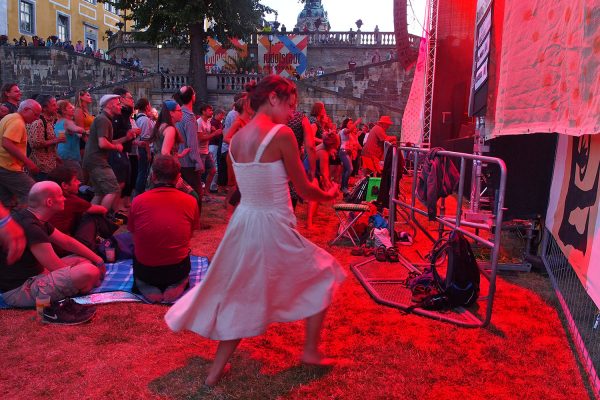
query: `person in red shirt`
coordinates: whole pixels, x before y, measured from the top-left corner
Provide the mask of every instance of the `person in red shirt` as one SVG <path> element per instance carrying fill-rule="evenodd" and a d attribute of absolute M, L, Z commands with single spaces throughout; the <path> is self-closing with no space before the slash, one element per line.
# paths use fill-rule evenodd
<path fill-rule="evenodd" d="M 365 175 L 372 173 L 380 174 L 382 169 L 379 163 L 383 160 L 384 152 L 384 143 L 387 141 L 394 143 L 398 140 L 395 136 L 387 135 L 386 132 L 392 125 L 392 121 L 390 117 L 385 115 L 380 117 L 380 118 L 376 125 L 372 128 L 365 141 L 362 151 L 362 165 Z"/>
<path fill-rule="evenodd" d="M 142 295 L 152 302 L 172 302 L 182 295 L 188 284 L 190 268 L 190 240 L 194 230 L 199 228 L 199 209 L 195 198 L 179 190 L 175 186 L 180 176 L 181 167 L 176 158 L 168 155 L 160 155 L 153 162 L 151 178 L 155 187 L 134 198 L 129 214 L 128 229 L 133 234 L 134 252 L 133 267 L 135 286 Z"/>

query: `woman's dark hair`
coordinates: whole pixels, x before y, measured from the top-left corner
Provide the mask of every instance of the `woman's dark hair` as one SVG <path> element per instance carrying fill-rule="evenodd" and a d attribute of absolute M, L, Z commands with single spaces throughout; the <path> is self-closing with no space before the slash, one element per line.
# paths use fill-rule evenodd
<path fill-rule="evenodd" d="M 342 129 L 346 129 L 349 122 L 352 121 L 352 118 L 345 118 L 342 123 L 341 128 Z"/>
<path fill-rule="evenodd" d="M 323 135 L 323 143 L 324 147 L 328 150 L 333 149 L 337 149 L 340 145 L 340 138 L 338 134 L 334 132 L 328 132 Z"/>
<path fill-rule="evenodd" d="M 158 117 L 153 129 L 152 134 L 151 140 L 155 140 L 158 136 L 159 129 L 162 124 L 166 124 L 168 126 L 174 126 L 171 116 L 170 111 L 164 101 L 161 107 Z"/>
<path fill-rule="evenodd" d="M 268 100 L 269 93 L 275 92 L 278 98 L 283 99 L 289 99 L 291 95 L 296 95 L 297 92 L 296 87 L 293 82 L 278 75 L 269 75 L 264 78 L 253 88 L 247 86 L 246 89 L 248 93 L 250 101 L 250 107 L 255 111 Z"/>
<path fill-rule="evenodd" d="M 3 103 L 8 101 L 8 98 L 6 94 L 11 91 L 13 87 L 17 86 L 17 84 L 15 83 L 6 83 L 8 84 L 4 84 L 1 89 L 0 102 L 2 102 Z"/>
<path fill-rule="evenodd" d="M 240 97 L 235 101 L 234 106 L 234 110 L 239 113 L 241 114 L 244 108 L 244 105 L 247 99 L 247 94 L 244 94 L 246 95 Z"/>
<path fill-rule="evenodd" d="M 135 105 L 135 109 L 142 111 L 146 110 L 146 109 L 150 104 L 147 98 L 140 98 L 136 103 Z"/>
<path fill-rule="evenodd" d="M 181 105 L 188 104 L 192 99 L 195 93 L 194 89 L 190 86 L 182 86 L 173 96 L 174 100 Z"/>
<path fill-rule="evenodd" d="M 310 114 L 313 117 L 317 117 L 319 114 L 320 116 L 321 111 L 325 109 L 324 104 L 321 102 L 315 102 L 312 107 Z"/>
<path fill-rule="evenodd" d="M 37 96 L 36 100 L 42 107 L 43 108 L 47 107 L 47 106 L 51 100 L 55 98 L 53 95 L 43 94 L 41 94 Z"/>

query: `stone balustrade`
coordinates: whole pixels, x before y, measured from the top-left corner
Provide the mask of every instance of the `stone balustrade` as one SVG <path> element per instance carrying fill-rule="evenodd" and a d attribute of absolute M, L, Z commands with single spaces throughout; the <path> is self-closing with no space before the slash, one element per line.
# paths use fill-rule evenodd
<path fill-rule="evenodd" d="M 357 31 L 331 32 L 312 32 L 300 33 L 309 37 L 309 45 L 316 47 L 325 46 L 323 47 L 339 46 L 380 48 L 385 47 L 395 47 L 396 41 L 394 32 L 367 32 Z M 109 51 L 118 47 L 124 47 L 137 45 L 146 46 L 150 45 L 136 41 L 132 32 L 118 32 L 109 39 Z M 409 41 L 412 48 L 418 49 L 420 41 L 420 37 L 413 35 L 409 35 Z M 257 46 L 257 36 L 261 33 L 251 35 L 248 44 L 251 46 Z M 287 32 L 288 34 L 293 32 Z"/>
<path fill-rule="evenodd" d="M 252 74 L 207 74 L 207 88 L 210 92 L 219 93 L 237 93 L 244 90 L 246 84 L 252 81 L 259 81 L 264 75 Z M 189 77 L 185 74 L 161 74 L 161 89 L 163 92 L 170 93 L 177 91 L 181 87 L 189 84 Z"/>
<path fill-rule="evenodd" d="M 252 81 L 260 81 L 264 75 L 252 74 L 207 74 L 207 86 L 208 90 L 218 93 L 237 93 L 244 90 L 246 84 Z"/>

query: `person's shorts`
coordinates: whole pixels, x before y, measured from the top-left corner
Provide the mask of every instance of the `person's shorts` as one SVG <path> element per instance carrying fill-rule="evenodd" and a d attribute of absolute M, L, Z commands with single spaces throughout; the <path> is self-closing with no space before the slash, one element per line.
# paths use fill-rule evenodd
<path fill-rule="evenodd" d="M 109 154 L 109 164 L 112 168 L 115 175 L 119 183 L 124 183 L 129 182 L 130 177 L 131 173 L 131 164 L 129 159 L 126 153 L 123 153 L 114 151 Z"/>
<path fill-rule="evenodd" d="M 120 193 L 120 188 L 117 179 L 113 170 L 110 166 L 94 167 L 89 173 L 90 186 L 92 186 L 96 195 L 105 195 L 115 193 Z"/>
<path fill-rule="evenodd" d="M 200 154 L 200 158 L 201 162 L 204 167 L 204 171 L 208 172 L 215 168 L 216 168 L 216 164 L 211 153 L 207 153 L 209 154 Z"/>
<path fill-rule="evenodd" d="M 37 275 L 28 279 L 24 284 L 17 288 L 3 293 L 2 295 L 5 302 L 9 305 L 15 307 L 31 307 L 35 306 L 36 298 L 40 292 L 51 297 L 51 301 L 55 301 L 76 295 L 80 291 L 74 286 L 71 271 L 72 267 L 66 267 L 50 272 L 52 273 Z"/>

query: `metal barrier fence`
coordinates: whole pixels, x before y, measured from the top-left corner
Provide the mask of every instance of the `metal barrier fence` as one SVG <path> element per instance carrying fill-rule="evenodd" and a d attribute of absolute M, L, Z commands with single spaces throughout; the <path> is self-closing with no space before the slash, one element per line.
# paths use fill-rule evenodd
<path fill-rule="evenodd" d="M 411 293 L 406 284 L 409 272 L 421 272 L 416 266 L 428 266 L 429 264 L 411 262 L 399 254 L 400 268 L 388 269 L 384 275 L 370 264 L 375 258 L 368 259 L 351 267 L 360 282 L 374 299 L 379 303 L 405 310 L 409 310 L 413 313 L 467 327 L 484 327 L 490 323 L 496 286 L 496 279 L 501 236 L 504 197 L 507 174 L 504 162 L 498 158 L 446 151 L 437 151 L 435 157 L 447 157 L 458 161 L 460 166 L 456 211 L 456 215 L 445 215 L 445 198 L 439 201 L 440 211 L 434 219 L 438 224 L 438 239 L 442 237 L 446 229 L 459 231 L 480 245 L 490 249 L 489 263 L 485 268 L 479 263 L 480 275 L 488 281 L 487 292 L 482 288 L 478 301 L 484 304 L 482 311 L 457 307 L 448 312 L 441 312 L 414 306 L 411 299 Z M 420 160 L 427 156 L 428 150 L 409 147 L 398 147 L 394 145 L 388 150 L 393 152 L 389 207 L 389 227 L 395 227 L 396 213 L 401 212 L 408 222 L 419 228 L 432 242 L 437 241 L 418 220 L 416 215 L 429 217 L 428 212 L 416 204 L 417 194 L 417 178 Z M 486 215 L 484 220 L 476 220 L 474 214 L 467 214 L 463 209 L 463 199 L 465 191 L 467 161 L 482 162 L 495 165 L 499 168 L 500 178 L 496 192 L 497 196 L 496 206 L 492 215 Z M 414 170 L 410 198 L 405 201 L 401 200 L 397 190 L 399 186 L 398 165 L 401 151 L 411 152 L 414 159 Z M 494 237 L 489 239 L 479 234 L 483 231 L 491 232 Z M 395 244 L 395 229 L 389 229 L 393 247 Z M 448 263 L 446 277 L 452 276 L 452 265 Z"/>
<path fill-rule="evenodd" d="M 544 235 L 542 247 L 542 260 L 549 275 L 556 294 L 564 314 L 567 325 L 577 351 L 584 368 L 587 373 L 590 384 L 596 398 L 600 398 L 600 380 L 596 371 L 600 365 L 600 341 L 598 335 L 600 327 L 600 314 L 598 308 L 587 293 L 573 268 L 565 257 L 556 241 L 547 229 Z"/>

